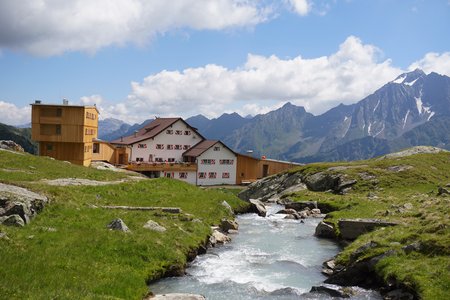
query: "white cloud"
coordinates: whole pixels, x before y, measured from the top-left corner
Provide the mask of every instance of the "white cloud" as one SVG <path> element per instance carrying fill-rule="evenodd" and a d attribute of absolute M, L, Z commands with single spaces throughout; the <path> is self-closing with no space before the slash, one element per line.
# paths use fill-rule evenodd
<path fill-rule="evenodd" d="M 281 59 L 275 56 L 268 57 L 250 54 L 243 66 L 233 69 L 213 64 L 179 71 L 163 71 L 144 78 L 142 82 L 132 82 L 130 94 L 120 109 L 117 105 L 107 111 L 112 114 L 116 113 L 134 120 L 143 120 L 155 115 L 164 116 L 181 116 L 186 117 L 200 113 L 210 117 L 216 117 L 226 111 L 234 110 L 239 111 L 236 107 L 237 102 L 244 103 L 240 112 L 244 114 L 256 114 L 267 111 L 264 107 L 271 106 L 274 102 L 287 101 L 304 106 L 307 111 L 314 113 L 321 113 L 341 102 L 352 103 L 363 98 L 397 76 L 404 71 L 392 66 L 390 60 L 379 61 L 380 51 L 375 46 L 364 44 L 356 37 L 350 36 L 340 46 L 338 51 L 332 55 L 309 59 L 305 59 L 300 56 L 290 59 Z"/>
<path fill-rule="evenodd" d="M 170 1 L 170 5 L 164 0 L 113 0 L 79 0 L 67 1 L 39 0 L 37 1 L 0 1 L 0 48 L 26 51 L 33 54 L 47 56 L 61 54 L 68 51 L 84 51 L 92 53 L 101 48 L 112 45 L 123 45 L 129 43 L 134 43 L 140 45 L 147 43 L 154 36 L 178 28 L 190 28 L 198 30 L 219 30 L 227 28 L 252 26 L 265 21 L 270 14 L 270 5 L 266 5 L 256 0 L 196 0 Z"/>
<path fill-rule="evenodd" d="M 310 4 L 308 0 L 289 0 L 290 3 L 295 12 L 302 16 L 304 16 L 308 14 L 310 10 Z"/>
<path fill-rule="evenodd" d="M 82 105 L 100 105 L 103 103 L 104 99 L 99 95 L 92 95 L 90 96 L 85 96 L 80 98 L 80 101 Z"/>
<path fill-rule="evenodd" d="M 31 122 L 31 107 L 28 105 L 21 108 L 18 107 L 14 104 L 2 101 L 0 101 L 0 123 L 11 125 L 22 125 Z"/>
<path fill-rule="evenodd" d="M 422 69 L 426 73 L 435 72 L 444 75 L 450 76 L 450 52 L 446 52 L 441 54 L 435 53 L 426 53 L 425 57 L 411 64 L 409 67 L 410 70 L 413 70 L 417 68 Z"/>

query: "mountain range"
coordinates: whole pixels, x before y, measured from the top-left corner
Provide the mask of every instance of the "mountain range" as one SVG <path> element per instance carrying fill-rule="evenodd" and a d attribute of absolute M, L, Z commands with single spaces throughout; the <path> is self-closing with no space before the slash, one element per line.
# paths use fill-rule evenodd
<path fill-rule="evenodd" d="M 208 138 L 221 140 L 237 152 L 244 153 L 250 150 L 257 156 L 265 155 L 270 158 L 302 162 L 347 160 L 364 159 L 374 157 L 415 145 L 429 145 L 450 149 L 450 78 L 436 73 L 425 74 L 422 70 L 417 69 L 411 72 L 405 73 L 386 84 L 372 94 L 354 104 L 348 105 L 341 104 L 318 116 L 309 113 L 302 107 L 287 103 L 279 109 L 252 117 L 243 117 L 236 113 L 224 114 L 217 118 L 209 119 L 202 115 L 193 116 L 185 120 L 192 126 L 198 128 L 201 134 Z M 132 126 L 114 119 L 100 121 L 101 138 L 108 140 L 132 133 L 145 125 L 148 121 Z M 112 122 L 121 125 L 117 130 L 113 130 Z M 110 131 L 102 131 L 106 127 Z"/>
<path fill-rule="evenodd" d="M 450 149 L 450 77 L 434 73 L 426 74 L 418 69 L 411 72 L 400 75 L 360 101 L 350 105 L 341 104 L 317 116 L 308 112 L 302 107 L 287 103 L 279 109 L 260 115 L 243 117 L 236 113 L 224 114 L 217 118 L 209 119 L 202 115 L 198 115 L 185 119 L 189 124 L 197 129 L 205 138 L 221 140 L 231 148 L 240 153 L 252 151 L 254 156 L 265 156 L 275 159 L 304 162 L 366 159 L 418 145 L 427 145 Z M 132 125 L 117 119 L 110 118 L 99 121 L 99 138 L 108 141 L 132 134 L 153 120 L 151 119 Z M 0 124 L 0 139 L 11 139 L 19 143 L 29 152 L 36 152 L 36 146 L 30 139 L 29 129 L 20 129 Z"/>

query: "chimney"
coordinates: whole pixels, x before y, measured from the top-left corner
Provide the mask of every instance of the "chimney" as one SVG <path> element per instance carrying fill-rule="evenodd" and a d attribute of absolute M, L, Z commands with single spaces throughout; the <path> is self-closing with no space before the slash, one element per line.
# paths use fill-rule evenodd
<path fill-rule="evenodd" d="M 138 131 L 134 131 L 134 137 L 138 137 L 137 136 Z"/>
<path fill-rule="evenodd" d="M 63 100 L 63 105 L 68 105 L 69 103 L 69 102 L 65 97 Z"/>
<path fill-rule="evenodd" d="M 35 100 L 35 104 L 41 104 L 41 100 Z"/>
<path fill-rule="evenodd" d="M 123 142 L 123 136 L 121 136 L 120 141 Z"/>

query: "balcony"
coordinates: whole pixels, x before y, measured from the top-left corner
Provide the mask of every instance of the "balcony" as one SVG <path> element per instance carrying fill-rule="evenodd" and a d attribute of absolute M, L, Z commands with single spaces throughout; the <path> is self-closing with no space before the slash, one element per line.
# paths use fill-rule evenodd
<path fill-rule="evenodd" d="M 62 122 L 62 118 L 60 117 L 55 116 L 51 117 L 47 116 L 41 116 L 39 119 L 39 123 L 42 124 L 61 124 Z"/>
<path fill-rule="evenodd" d="M 179 171 L 190 172 L 188 171 L 197 172 L 197 165 L 194 163 L 159 163 L 155 162 L 151 163 L 147 162 L 133 162 L 128 164 L 127 169 L 130 170 L 139 172 L 152 171 Z"/>

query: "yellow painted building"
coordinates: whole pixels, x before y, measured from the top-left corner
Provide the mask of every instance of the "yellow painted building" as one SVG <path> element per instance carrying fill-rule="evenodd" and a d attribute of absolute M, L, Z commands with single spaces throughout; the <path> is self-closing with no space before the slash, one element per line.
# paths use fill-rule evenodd
<path fill-rule="evenodd" d="M 83 106 L 69 105 L 65 99 L 64 104 L 60 105 L 54 104 L 41 104 L 40 100 L 32 104 L 32 139 L 39 143 L 39 155 L 52 157 L 59 160 L 63 160 L 80 165 L 89 166 L 91 162 L 93 154 L 93 140 L 97 138 L 98 134 L 98 116 L 99 112 L 95 106 Z"/>

